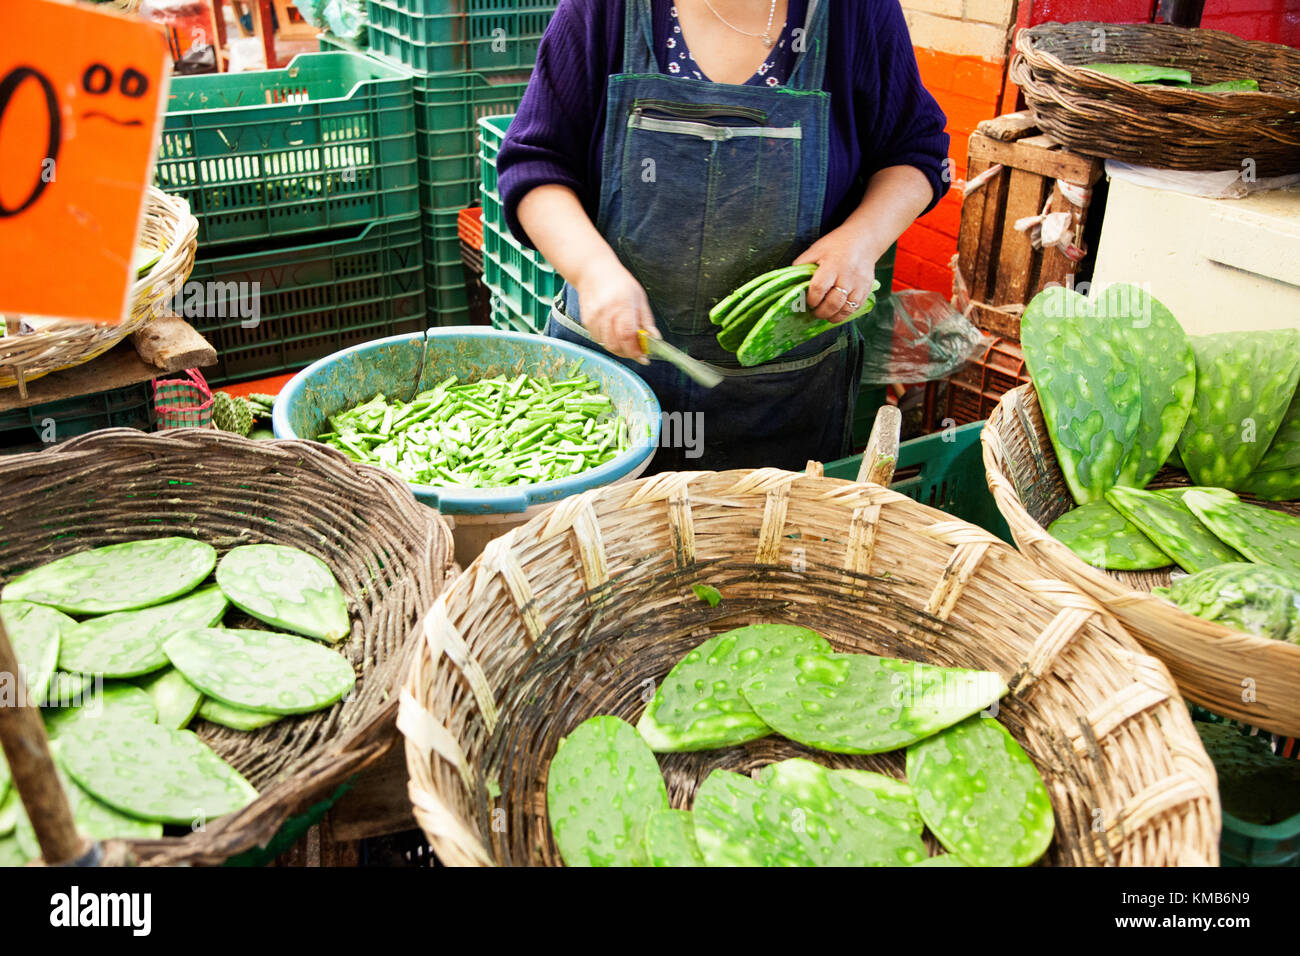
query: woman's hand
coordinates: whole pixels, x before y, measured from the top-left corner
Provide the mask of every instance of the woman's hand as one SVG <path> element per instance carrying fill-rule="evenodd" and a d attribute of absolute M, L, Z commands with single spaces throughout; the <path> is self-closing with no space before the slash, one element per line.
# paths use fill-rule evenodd
<path fill-rule="evenodd" d="M 846 223 L 822 237 L 792 264 L 797 265 L 816 263 L 818 268 L 811 281 L 807 296 L 807 308 L 816 318 L 839 323 L 846 320 L 866 302 L 872 292 L 877 254 L 871 251 L 870 240 L 859 231 Z"/>
<path fill-rule="evenodd" d="M 612 253 L 609 257 L 592 263 L 585 267 L 575 285 L 579 298 L 579 307 L 582 325 L 604 348 L 617 355 L 646 364 L 650 364 L 638 340 L 637 332 L 643 328 L 653 337 L 659 337 L 649 300 L 643 287 Z"/>

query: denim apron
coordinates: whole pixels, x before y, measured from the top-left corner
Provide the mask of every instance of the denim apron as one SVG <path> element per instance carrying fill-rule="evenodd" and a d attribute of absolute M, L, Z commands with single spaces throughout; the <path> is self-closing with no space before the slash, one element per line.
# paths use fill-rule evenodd
<path fill-rule="evenodd" d="M 662 444 L 653 463 L 653 471 L 775 467 L 801 470 L 809 459 L 832 461 L 848 453 L 854 404 L 861 374 L 861 345 L 852 322 L 789 351 L 771 363 L 747 369 L 718 344 L 708 310 L 732 290 L 758 274 L 788 264 L 820 237 L 829 147 L 829 96 L 823 89 L 829 4 L 811 0 L 802 38 L 805 44 L 786 87 L 738 86 L 660 74 L 653 47 L 651 0 L 628 0 L 624 37 L 624 73 L 610 78 L 597 228 L 646 290 L 662 337 L 689 354 L 721 369 L 725 381 L 711 390 L 696 384 L 667 362 L 655 361 L 648 366 L 610 356 L 640 374 L 656 394 L 666 415 L 664 436 L 694 436 L 700 440 Z M 567 283 L 555 301 L 547 334 L 602 350 L 582 328 L 577 292 Z"/>

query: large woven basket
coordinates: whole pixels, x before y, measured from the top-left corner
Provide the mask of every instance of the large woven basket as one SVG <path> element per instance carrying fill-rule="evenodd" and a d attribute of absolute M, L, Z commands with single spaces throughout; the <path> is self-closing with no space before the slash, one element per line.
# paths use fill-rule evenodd
<path fill-rule="evenodd" d="M 1182 170 L 1242 170 L 1250 167 L 1260 178 L 1300 172 L 1300 50 L 1276 44 L 1247 41 L 1226 32 L 1161 25 L 1077 22 L 1044 24 L 1019 31 L 1010 78 L 1020 86 L 1040 128 L 1074 152 L 1148 166 Z M 1257 79 L 1261 92 L 1207 93 L 1160 85 L 1131 83 L 1082 66 L 1097 62 L 1150 64 L 1188 69 L 1197 85 L 1244 79 Z"/>
<path fill-rule="evenodd" d="M 165 193 L 152 186 L 147 190 L 145 218 L 138 245 L 158 250 L 160 258 L 147 273 L 133 282 L 130 289 L 130 311 L 122 323 L 112 325 L 57 319 L 35 318 L 29 320 L 37 330 L 26 334 L 13 334 L 17 321 L 10 321 L 10 334 L 0 337 L 0 387 L 18 386 L 25 393 L 26 383 L 49 373 L 82 364 L 99 356 L 129 335 L 145 326 L 167 306 L 167 302 L 183 285 L 192 270 L 197 244 L 198 223 L 185 200 Z"/>
<path fill-rule="evenodd" d="M 404 732 L 414 814 L 441 860 L 450 865 L 557 864 L 546 811 L 546 771 L 561 737 L 591 715 L 615 714 L 635 723 L 658 680 L 693 647 L 715 632 L 755 621 L 786 621 L 822 632 L 837 649 L 998 671 L 1013 688 L 998 716 L 1030 753 L 1048 785 L 1056 812 L 1056 837 L 1044 861 L 1058 865 L 1215 864 L 1220 820 L 1215 774 L 1167 671 L 1093 601 L 1068 584 L 1049 579 L 1022 555 L 982 530 L 877 485 L 768 470 L 665 474 L 572 496 L 491 544 L 433 606 L 403 694 L 397 726 Z M 777 736 L 727 750 L 662 756 L 672 805 L 689 808 L 698 785 L 715 766 L 744 771 L 809 751 Z M 903 776 L 901 753 L 865 757 L 815 754 L 820 761 Z M 696 582 L 716 586 L 724 598 L 715 609 L 692 594 Z"/>
<path fill-rule="evenodd" d="M 1048 574 L 1070 581 L 1113 613 L 1145 647 L 1165 662 L 1186 697 L 1214 711 L 1285 736 L 1300 736 L 1300 647 L 1245 634 L 1192 615 L 1149 593 L 1152 588 L 1169 584 L 1169 570 L 1142 572 L 1107 572 L 1091 567 L 1046 531 L 1049 524 L 1074 506 L 1055 456 L 1032 384 L 1005 394 L 982 433 L 984 461 L 990 488 L 1019 548 Z M 1171 487 L 1189 484 L 1185 473 L 1167 468 L 1157 475 L 1151 487 Z M 1300 515 L 1300 503 L 1255 502 Z"/>
<path fill-rule="evenodd" d="M 356 690 L 334 707 L 244 733 L 196 720 L 192 728 L 259 790 L 260 796 L 245 809 L 209 822 L 199 833 L 126 844 L 128 855 L 150 864 L 214 864 L 269 841 L 285 821 L 330 798 L 349 777 L 384 753 L 395 739 L 396 689 L 417 641 L 416 625 L 451 575 L 451 538 L 436 511 L 418 504 L 404 483 L 378 469 L 354 464 L 336 451 L 305 441 L 258 442 L 211 430 L 184 429 L 153 436 L 129 429 L 110 429 L 75 438 L 41 453 L 0 457 L 0 580 L 70 552 L 145 536 L 183 535 L 207 541 L 222 552 L 240 544 L 266 542 L 298 546 L 327 562 L 347 595 L 355 624 L 342 648 L 357 672 Z"/>

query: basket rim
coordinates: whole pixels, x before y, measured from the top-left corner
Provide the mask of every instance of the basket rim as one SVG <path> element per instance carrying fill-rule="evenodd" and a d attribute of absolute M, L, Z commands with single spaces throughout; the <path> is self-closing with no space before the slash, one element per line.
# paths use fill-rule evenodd
<path fill-rule="evenodd" d="M 1122 616 L 1127 611 L 1136 610 L 1165 621 L 1172 632 L 1186 635 L 1189 639 L 1221 644 L 1225 653 L 1252 653 L 1270 658 L 1283 666 L 1300 667 L 1300 646 L 1252 635 L 1194 615 L 1148 592 L 1130 588 L 1104 571 L 1087 564 L 1053 536 L 1030 515 L 1012 481 L 1000 465 L 1004 452 L 999 426 L 1014 402 L 1037 401 L 1034 385 L 1028 384 L 1009 391 L 999 400 L 981 436 L 982 450 L 988 484 L 999 510 L 1007 521 L 1020 548 L 1032 559 L 1045 565 L 1044 569 L 1054 574 L 1061 565 L 1090 585 L 1087 592 Z M 1132 627 L 1125 618 L 1126 629 Z"/>
<path fill-rule="evenodd" d="M 497 539 L 438 596 L 420 624 L 424 637 L 403 683 L 397 728 L 404 735 L 410 796 L 418 822 L 445 865 L 497 865 L 497 860 L 468 817 L 446 800 L 447 787 L 467 786 L 478 751 L 463 749 L 479 740 L 485 720 L 490 728 L 504 719 L 496 707 L 497 693 L 506 694 L 506 685 L 494 686 L 477 660 L 489 661 L 493 644 L 513 637 L 531 645 L 545 630 L 523 554 L 530 564 L 543 559 L 560 539 L 585 524 L 600 541 L 602 517 L 592 507 L 602 497 L 616 498 L 610 513 L 670 500 L 667 493 L 674 483 L 709 482 L 698 501 L 713 505 L 750 498 L 771 500 L 771 488 L 782 484 L 788 494 L 801 480 L 811 481 L 809 497 L 847 508 L 870 500 L 872 505 L 897 508 L 898 524 L 924 526 L 946 544 L 982 544 L 1037 571 L 1031 558 L 981 529 L 878 485 L 769 468 L 710 472 L 667 473 L 586 492 L 560 502 Z M 1205 862 L 1216 863 L 1221 818 L 1213 767 L 1200 744 L 1169 668 L 1148 652 L 1116 617 L 1074 584 L 1035 573 L 1032 580 L 1004 577 L 989 586 L 1035 596 L 1047 607 L 1080 607 L 1085 623 L 1074 638 L 1121 658 L 1134 655 L 1120 670 L 1127 675 L 1139 659 L 1162 684 L 1164 696 L 1157 703 L 1132 710 L 1121 722 L 1147 720 L 1146 746 L 1163 748 L 1178 767 L 1160 780 L 1177 779 L 1188 786 L 1166 804 L 1194 817 L 1188 842 L 1151 851 L 1165 862 Z M 507 628 L 478 648 L 472 648 L 474 631 L 456 626 L 482 621 L 484 591 L 497 575 L 520 617 L 517 629 Z M 452 685 L 474 714 L 455 729 L 436 714 L 449 708 Z M 606 586 L 577 583 L 579 591 L 562 600 L 579 603 Z M 1151 819 L 1126 832 L 1125 839 L 1140 840 L 1161 824 Z M 589 562 L 604 572 L 604 555 L 582 555 L 582 577 L 589 580 Z M 637 559 L 623 555 L 619 568 L 636 567 Z M 1122 692 L 1100 684 L 1110 699 Z M 1179 727 L 1196 740 L 1181 740 Z M 575 552 L 587 546 L 572 541 Z"/>
<path fill-rule="evenodd" d="M 1017 30 L 1015 49 L 1027 68 L 1045 70 L 1088 83 L 1099 90 L 1139 97 L 1161 106 L 1182 106 L 1195 105 L 1221 109 L 1228 102 L 1244 108 L 1265 107 L 1286 111 L 1300 110 L 1300 95 L 1293 97 L 1265 91 L 1205 92 L 1174 86 L 1136 84 L 1087 67 L 1067 63 L 1051 51 L 1037 47 L 1036 42 L 1048 36 L 1086 30 L 1123 28 L 1128 31 L 1180 36 L 1207 45 L 1218 43 L 1239 48 L 1259 47 L 1261 52 L 1271 49 L 1292 57 L 1300 52 L 1282 44 L 1247 40 L 1225 31 L 1203 28 L 1192 31 L 1165 24 L 1117 24 L 1094 21 L 1075 21 L 1070 23 L 1048 22 Z M 1120 60 L 1114 62 L 1140 62 Z"/>
<path fill-rule="evenodd" d="M 208 821 L 200 831 L 148 840 L 104 840 L 106 852 L 128 863 L 150 866 L 217 863 L 270 841 L 285 821 L 333 793 L 354 774 L 375 762 L 396 742 L 397 689 L 403 681 L 418 641 L 422 607 L 413 625 L 400 627 L 403 635 L 388 653 L 372 647 L 358 676 L 378 680 L 381 666 L 391 668 L 391 680 L 346 726 L 327 729 L 296 760 L 263 784 L 255 800 L 239 810 Z M 129 440 L 132 452 L 163 460 L 184 447 L 211 467 L 217 455 L 262 458 L 267 469 L 308 468 L 313 460 L 353 473 L 379 503 L 395 504 L 394 525 L 409 526 L 412 560 L 428 563 L 426 599 L 438 596 L 456 576 L 450 527 L 440 513 L 419 503 L 400 480 L 384 470 L 353 462 L 343 453 L 313 442 L 294 440 L 258 441 L 206 428 L 187 427 L 149 434 L 126 428 L 106 429 L 71 438 L 49 450 L 0 458 L 0 472 L 17 471 L 26 485 L 42 476 L 66 473 L 60 462 L 80 457 L 101 472 L 114 449 Z M 370 613 L 387 605 L 398 621 L 406 612 L 390 595 L 371 604 Z M 357 640 L 368 643 L 378 635 L 367 629 L 331 647 L 340 649 Z M 402 594 L 402 599 L 418 598 L 426 586 L 418 576 Z M 196 522 L 193 535 L 202 541 L 213 537 Z M 266 749 L 277 742 L 269 740 L 252 742 L 248 745 Z M 349 617 L 354 623 L 358 618 L 350 607 Z"/>

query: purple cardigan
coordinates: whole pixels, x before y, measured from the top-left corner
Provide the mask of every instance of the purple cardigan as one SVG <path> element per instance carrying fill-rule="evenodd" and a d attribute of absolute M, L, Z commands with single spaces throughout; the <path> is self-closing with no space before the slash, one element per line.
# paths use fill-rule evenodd
<path fill-rule="evenodd" d="M 949 145 L 945 115 L 922 83 L 899 0 L 821 0 L 831 3 L 825 88 L 831 95 L 831 130 L 826 201 L 823 216 L 824 232 L 839 226 L 861 201 L 868 178 L 882 168 L 908 164 L 925 173 L 935 191 L 931 209 L 948 189 L 943 174 Z M 625 0 L 562 0 L 541 42 L 533 76 L 498 157 L 499 186 L 508 225 L 519 240 L 529 243 L 516 215 L 519 202 L 532 188 L 554 182 L 572 187 L 595 222 L 598 207 L 608 77 L 622 72 L 622 40 Z M 665 62 L 670 0 L 653 0 L 656 52 L 661 66 Z M 805 0 L 790 0 L 790 16 L 805 17 Z"/>

